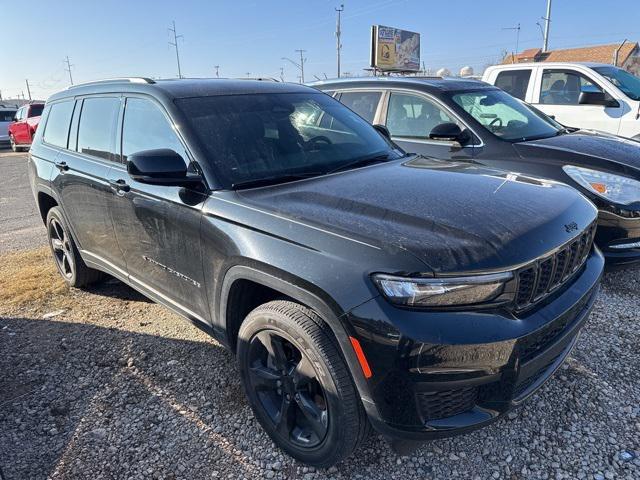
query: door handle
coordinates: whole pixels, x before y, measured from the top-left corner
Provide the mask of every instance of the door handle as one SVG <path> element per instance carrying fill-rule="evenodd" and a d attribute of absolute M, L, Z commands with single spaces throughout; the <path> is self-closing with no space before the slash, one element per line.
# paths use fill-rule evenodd
<path fill-rule="evenodd" d="M 60 162 L 55 162 L 55 165 L 61 172 L 70 170 L 69 169 L 69 167 L 65 161 L 58 161 Z"/>
<path fill-rule="evenodd" d="M 119 180 L 109 180 L 109 184 L 112 189 L 117 192 L 126 192 L 130 191 L 130 187 L 126 182 L 126 181 L 122 179 L 117 179 Z"/>

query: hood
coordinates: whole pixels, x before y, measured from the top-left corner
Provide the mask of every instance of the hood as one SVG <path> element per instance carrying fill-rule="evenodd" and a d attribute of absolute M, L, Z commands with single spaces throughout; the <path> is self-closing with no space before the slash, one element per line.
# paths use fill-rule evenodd
<path fill-rule="evenodd" d="M 518 265 L 536 258 L 570 240 L 595 219 L 596 209 L 576 191 L 560 183 L 516 175 L 470 163 L 461 163 L 416 157 L 412 160 L 395 161 L 340 173 L 276 186 L 238 191 L 245 201 L 259 208 L 386 249 L 404 249 L 420 259 L 435 273 L 457 273 L 492 270 Z M 578 224 L 577 232 L 571 225 Z"/>
<path fill-rule="evenodd" d="M 607 162 L 617 163 L 631 168 L 640 170 L 640 142 L 601 132 L 582 130 L 576 132 L 543 139 L 513 144 L 520 155 L 527 156 L 534 154 L 538 156 L 547 156 L 551 153 L 558 156 L 558 159 L 578 165 L 598 165 L 598 163 Z"/>

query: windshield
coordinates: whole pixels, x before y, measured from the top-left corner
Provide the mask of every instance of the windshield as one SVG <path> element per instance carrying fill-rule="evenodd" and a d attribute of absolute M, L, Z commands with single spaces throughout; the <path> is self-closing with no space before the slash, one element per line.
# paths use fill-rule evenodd
<path fill-rule="evenodd" d="M 205 150 L 208 159 L 225 188 L 262 179 L 281 177 L 283 181 L 305 176 L 319 175 L 338 170 L 342 167 L 359 166 L 368 159 L 379 161 L 386 159 L 400 158 L 403 154 L 358 115 L 323 93 L 283 93 L 216 96 L 180 99 L 176 101 Z"/>
<path fill-rule="evenodd" d="M 606 66 L 604 67 L 594 67 L 593 69 L 600 74 L 605 77 L 631 99 L 636 100 L 640 100 L 640 78 L 622 69 L 611 66 Z"/>
<path fill-rule="evenodd" d="M 453 100 L 486 129 L 493 134 L 504 140 L 516 142 L 551 137 L 563 131 L 562 127 L 541 112 L 530 107 L 523 102 L 500 90 L 480 90 L 478 91 L 467 91 L 453 95 Z"/>

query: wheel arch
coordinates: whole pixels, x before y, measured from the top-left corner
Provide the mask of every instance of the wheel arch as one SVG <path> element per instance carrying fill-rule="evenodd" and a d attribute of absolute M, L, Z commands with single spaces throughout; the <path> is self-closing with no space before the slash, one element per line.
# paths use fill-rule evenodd
<path fill-rule="evenodd" d="M 47 215 L 49 211 L 52 208 L 59 205 L 58 201 L 50 194 L 41 190 L 37 192 L 37 204 L 38 208 L 42 221 L 46 224 Z"/>
<path fill-rule="evenodd" d="M 301 304 L 317 312 L 329 328 L 346 363 L 362 400 L 366 403 L 372 403 L 368 385 L 350 341 L 348 327 L 340 320 L 343 313 L 338 305 L 330 299 L 329 295 L 322 291 L 319 287 L 312 285 L 299 286 L 272 272 L 268 272 L 251 266 L 237 265 L 229 269 L 226 273 L 219 294 L 217 321 L 219 327 L 223 330 L 225 339 L 228 346 L 235 352 L 238 331 L 247 313 L 265 301 L 258 303 L 253 299 L 249 299 L 244 308 L 235 313 L 229 313 L 233 306 L 238 304 L 238 289 L 249 282 L 259 288 L 263 292 L 269 292 L 273 295 L 263 299 L 267 301 L 278 299 L 287 299 Z M 307 282 L 300 281 L 302 285 Z"/>

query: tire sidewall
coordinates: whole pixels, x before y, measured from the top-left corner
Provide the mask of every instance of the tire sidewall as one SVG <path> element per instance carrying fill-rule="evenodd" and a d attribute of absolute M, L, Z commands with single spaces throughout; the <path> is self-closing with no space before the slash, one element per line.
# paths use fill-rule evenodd
<path fill-rule="evenodd" d="M 74 243 L 67 224 L 59 207 L 52 207 L 48 212 L 46 221 L 47 235 L 49 245 L 56 267 L 62 278 L 69 286 L 76 286 L 78 269 L 77 254 L 77 250 Z M 64 274 L 55 258 L 55 252 L 50 237 L 50 225 L 52 220 L 56 219 L 60 223 L 64 230 L 71 248 L 70 262 L 72 262 L 72 276 L 68 277 Z"/>
<path fill-rule="evenodd" d="M 237 354 L 242 382 L 250 405 L 257 419 L 264 429 L 277 444 L 290 455 L 305 463 L 320 466 L 326 462 L 327 466 L 333 464 L 323 460 L 340 455 L 340 439 L 345 436 L 342 430 L 346 422 L 341 420 L 345 413 L 341 405 L 341 400 L 331 367 L 322 357 L 321 353 L 315 348 L 314 341 L 301 329 L 285 315 L 277 312 L 254 311 L 246 318 L 241 327 L 238 338 Z M 251 387 L 248 370 L 249 343 L 255 334 L 264 330 L 270 330 L 275 331 L 293 343 L 311 362 L 317 375 L 317 379 L 323 389 L 328 406 L 329 420 L 326 438 L 317 446 L 310 448 L 299 447 L 288 441 L 276 441 L 281 438 L 275 430 L 273 423 L 262 407 L 259 399 Z"/>

